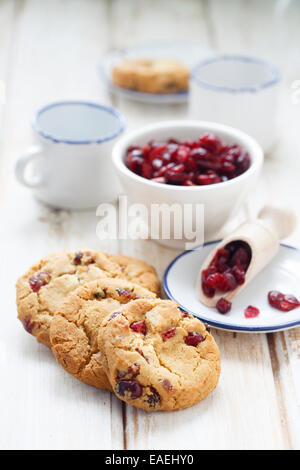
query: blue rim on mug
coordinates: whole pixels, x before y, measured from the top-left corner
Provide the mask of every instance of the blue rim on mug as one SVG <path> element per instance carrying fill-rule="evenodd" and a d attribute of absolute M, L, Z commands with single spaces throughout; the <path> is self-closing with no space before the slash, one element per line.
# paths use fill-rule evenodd
<path fill-rule="evenodd" d="M 75 144 L 97 144 L 105 142 L 113 139 L 120 135 L 124 131 L 125 127 L 125 120 L 123 116 L 119 111 L 112 107 L 99 104 L 91 102 L 83 101 L 65 101 L 55 102 L 47 105 L 39 109 L 35 114 L 32 123 L 32 125 L 35 131 L 44 138 L 48 139 L 55 143 Z M 119 129 L 114 133 L 104 137 L 98 139 L 80 140 L 60 139 L 53 136 L 49 134 L 44 132 L 40 127 L 38 123 L 39 118 L 42 113 L 52 108 L 59 106 L 63 106 L 65 105 L 82 105 L 97 108 L 105 111 L 116 117 L 119 121 Z"/>
<path fill-rule="evenodd" d="M 200 314 L 189 309 L 184 306 L 174 297 L 169 288 L 168 281 L 168 275 L 171 268 L 176 263 L 178 259 L 184 256 L 193 251 L 201 246 L 205 247 L 210 245 L 219 243 L 222 240 L 214 240 L 209 242 L 205 242 L 204 244 L 194 248 L 193 250 L 187 250 L 175 257 L 167 267 L 164 273 L 162 282 L 163 288 L 168 299 L 175 301 L 178 305 L 181 311 L 190 313 L 202 321 L 207 323 L 211 326 L 224 330 L 244 332 L 269 332 L 286 329 L 289 329 L 300 325 L 300 320 L 295 320 L 279 325 L 278 324 L 266 326 L 240 326 L 233 323 L 225 323 L 212 320 L 204 315 L 200 315 Z M 290 245 L 284 243 L 280 243 L 280 246 L 293 250 L 300 252 L 300 249 Z"/>
<path fill-rule="evenodd" d="M 276 85 L 280 81 L 281 77 L 279 69 L 274 65 L 264 60 L 257 58 L 247 56 L 237 55 L 219 55 L 202 61 L 193 68 L 191 72 L 191 79 L 195 81 L 199 85 L 211 90 L 216 91 L 232 93 L 256 93 L 266 88 Z M 264 66 L 267 69 L 271 72 L 272 78 L 261 83 L 255 86 L 237 87 L 232 87 L 220 85 L 213 84 L 199 78 L 198 73 L 201 68 L 214 63 L 223 61 L 227 61 L 250 63 Z"/>

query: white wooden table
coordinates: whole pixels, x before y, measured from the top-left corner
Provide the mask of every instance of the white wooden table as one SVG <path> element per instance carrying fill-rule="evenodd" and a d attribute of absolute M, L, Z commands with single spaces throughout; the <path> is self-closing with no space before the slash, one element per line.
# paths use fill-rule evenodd
<path fill-rule="evenodd" d="M 157 108 L 110 97 L 99 80 L 95 68 L 102 55 L 112 47 L 122 47 L 153 38 L 192 40 L 222 52 L 241 52 L 267 58 L 280 66 L 283 73 L 280 108 L 280 132 L 274 153 L 267 156 L 261 183 L 252 199 L 251 211 L 260 206 L 268 199 L 278 200 L 290 206 L 300 215 L 299 201 L 300 191 L 299 131 L 300 105 L 293 104 L 291 98 L 291 83 L 300 78 L 299 31 L 300 3 L 295 1 L 173 0 L 84 0 L 1 0 L 0 5 L 0 79 L 6 84 L 6 103 L 1 108 L 0 173 L 1 255 L 0 261 L 1 303 L 0 352 L 0 448 L 50 449 L 54 448 L 109 449 L 281 449 L 300 448 L 299 396 L 300 392 L 300 328 L 274 334 L 235 334 L 228 332 L 214 331 L 222 356 L 222 375 L 219 385 L 213 394 L 194 407 L 180 412 L 148 414 L 126 405 L 108 393 L 84 385 L 74 379 L 56 364 L 50 351 L 25 334 L 16 317 L 14 285 L 17 277 L 43 255 L 58 249 L 86 246 L 111 252 L 125 252 L 153 263 L 161 275 L 176 252 L 164 249 L 149 241 L 131 242 L 100 242 L 96 236 L 97 217 L 94 212 L 53 211 L 37 203 L 29 192 L 14 181 L 13 168 L 16 157 L 31 143 L 30 119 L 38 106 L 61 99 L 87 99 L 114 104 L 126 117 L 129 129 L 158 120 L 186 116 L 186 106 L 175 105 Z M 288 242 L 300 247 L 300 226 Z"/>

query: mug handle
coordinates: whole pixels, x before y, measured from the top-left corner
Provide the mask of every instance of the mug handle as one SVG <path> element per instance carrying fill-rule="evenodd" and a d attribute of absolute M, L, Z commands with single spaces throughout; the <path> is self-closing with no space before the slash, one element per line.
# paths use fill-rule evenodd
<path fill-rule="evenodd" d="M 15 168 L 15 175 L 18 181 L 25 186 L 30 188 L 34 188 L 38 187 L 42 185 L 45 180 L 40 176 L 31 181 L 26 178 L 25 173 L 27 165 L 31 162 L 40 158 L 44 158 L 43 151 L 42 147 L 36 146 L 32 146 L 17 160 Z"/>

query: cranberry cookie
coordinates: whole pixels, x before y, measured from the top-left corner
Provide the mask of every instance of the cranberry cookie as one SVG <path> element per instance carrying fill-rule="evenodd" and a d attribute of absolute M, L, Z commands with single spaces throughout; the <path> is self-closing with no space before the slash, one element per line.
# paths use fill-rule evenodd
<path fill-rule="evenodd" d="M 159 295 L 160 285 L 154 269 L 144 262 L 122 255 L 109 255 L 89 250 L 83 250 L 76 253 L 65 251 L 59 252 L 48 256 L 35 265 L 23 276 L 17 282 L 17 299 L 18 317 L 23 324 L 25 330 L 36 337 L 38 341 L 50 347 L 49 331 L 50 323 L 55 312 L 64 298 L 72 291 L 82 284 L 96 279 L 108 277 L 126 279 L 139 284 Z"/>
<path fill-rule="evenodd" d="M 182 64 L 172 60 L 157 60 L 129 59 L 114 67 L 112 74 L 112 80 L 117 86 L 142 92 L 153 93 L 164 93 L 162 94 L 174 93 L 188 90 L 189 70 Z"/>
<path fill-rule="evenodd" d="M 57 360 L 65 370 L 84 383 L 100 388 L 111 389 L 103 364 L 104 360 L 102 351 L 98 346 L 98 332 L 103 319 L 108 315 L 113 315 L 121 309 L 123 305 L 139 297 L 156 298 L 155 294 L 140 286 L 127 281 L 118 279 L 105 278 L 90 282 L 70 293 L 66 299 L 60 305 L 51 322 L 50 331 L 50 338 L 53 352 Z"/>
<path fill-rule="evenodd" d="M 201 400 L 214 390 L 217 384 L 220 373 L 220 357 L 219 350 L 212 336 L 207 330 L 202 322 L 191 315 L 180 311 L 176 303 L 168 300 L 152 299 L 139 299 L 122 306 L 103 320 L 98 336 L 99 348 L 103 352 L 106 359 L 105 366 L 107 375 L 114 391 L 120 399 L 130 404 L 148 411 L 182 409 L 193 405 Z"/>

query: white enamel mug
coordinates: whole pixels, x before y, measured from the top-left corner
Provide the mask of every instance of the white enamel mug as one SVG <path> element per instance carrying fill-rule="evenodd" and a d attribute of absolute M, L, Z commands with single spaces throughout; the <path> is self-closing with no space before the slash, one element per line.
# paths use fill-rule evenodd
<path fill-rule="evenodd" d="M 224 55 L 205 60 L 195 66 L 191 73 L 189 101 L 189 115 L 191 119 L 215 121 L 240 129 L 254 137 L 266 152 L 270 150 L 276 138 L 277 126 L 277 98 L 280 79 L 279 70 L 273 65 L 263 60 L 244 56 Z"/>
<path fill-rule="evenodd" d="M 17 161 L 15 169 L 16 177 L 20 183 L 34 190 L 35 196 L 41 201 L 54 207 L 69 209 L 84 209 L 96 207 L 99 203 L 113 201 L 120 191 L 119 183 L 112 162 L 112 147 L 117 137 L 121 135 L 125 127 L 122 115 L 113 108 L 93 103 L 80 101 L 56 102 L 37 110 L 33 122 L 33 128 L 36 145 L 28 149 Z"/>

